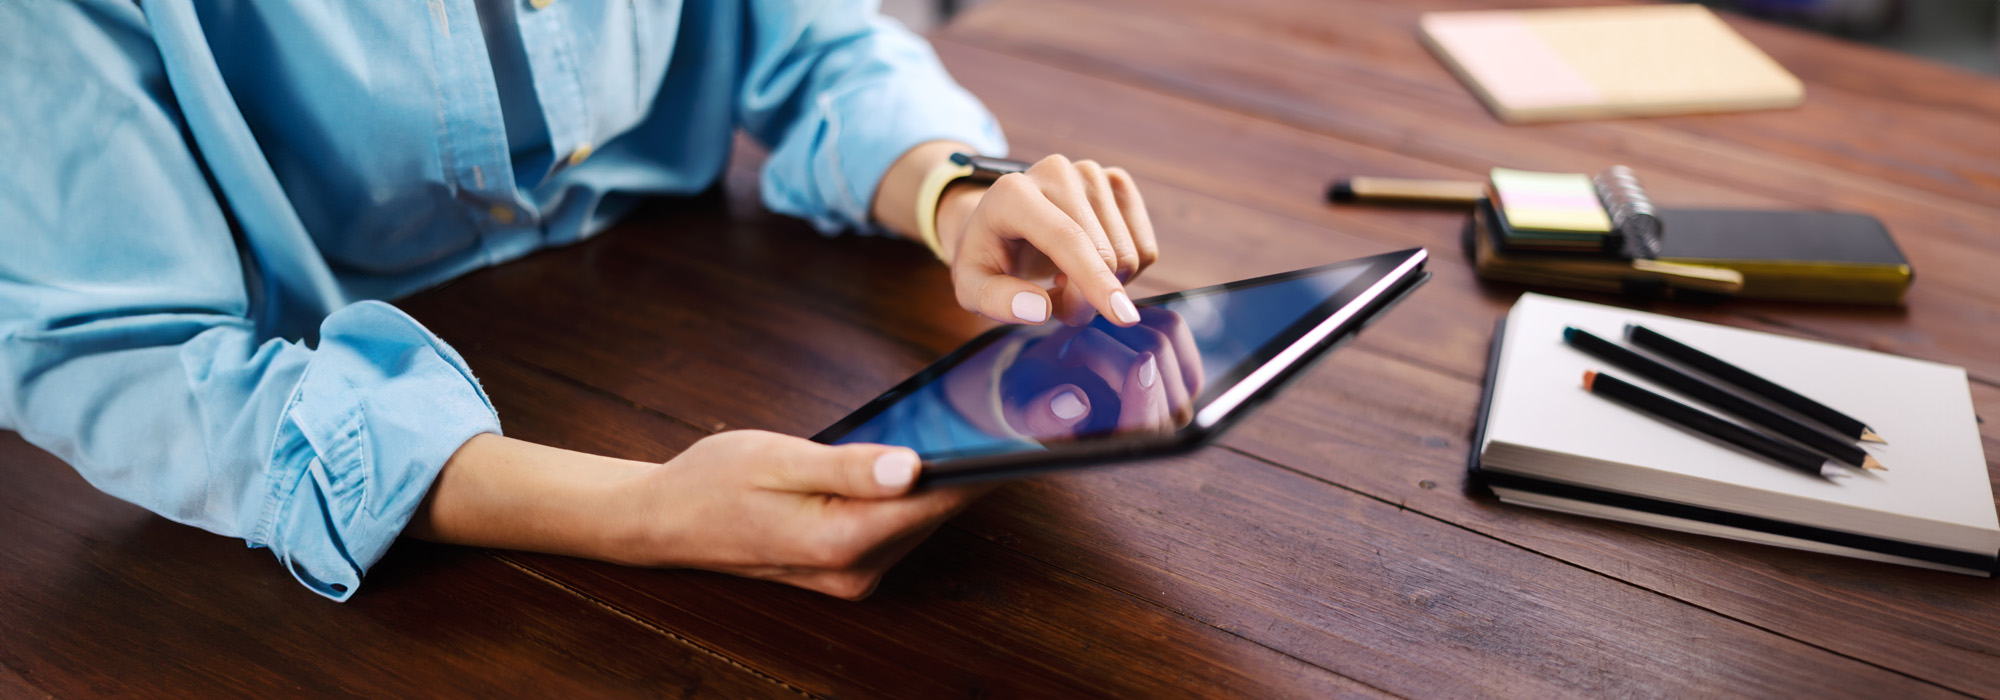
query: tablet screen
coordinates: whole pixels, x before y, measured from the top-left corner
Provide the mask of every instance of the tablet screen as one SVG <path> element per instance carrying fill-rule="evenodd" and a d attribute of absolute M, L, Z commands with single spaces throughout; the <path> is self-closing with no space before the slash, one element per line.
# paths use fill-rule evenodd
<path fill-rule="evenodd" d="M 1407 254 L 1389 254 L 1138 301 L 1142 322 L 1126 329 L 1099 318 L 1075 328 L 1058 323 L 996 328 L 815 438 L 830 443 L 870 442 L 911 447 L 927 462 L 1049 449 L 1078 442 L 1169 435 L 1186 428 L 1203 408 L 1410 258 Z"/>

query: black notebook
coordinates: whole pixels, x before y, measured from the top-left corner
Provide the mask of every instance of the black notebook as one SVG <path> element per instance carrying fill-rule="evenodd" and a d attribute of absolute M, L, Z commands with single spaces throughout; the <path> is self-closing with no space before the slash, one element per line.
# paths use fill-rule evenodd
<path fill-rule="evenodd" d="M 1748 298 L 1899 305 L 1913 278 L 1913 270 L 1883 224 L 1872 216 L 1846 212 L 1664 209 L 1657 212 L 1662 222 L 1661 247 L 1653 262 L 1740 272 L 1740 286 L 1729 290 L 1714 289 L 1683 279 L 1689 290 Z M 1602 251 L 1551 251 L 1511 247 L 1492 205 L 1481 201 L 1466 231 L 1468 253 L 1480 276 L 1496 280 L 1588 290 L 1639 293 L 1625 287 L 1630 261 L 1616 254 L 1614 243 Z"/>
<path fill-rule="evenodd" d="M 1665 209 L 1659 212 L 1664 232 L 1657 260 L 1734 269 L 1744 274 L 1743 297 L 1887 304 L 1899 304 L 1913 277 L 1912 269 L 1884 225 L 1876 217 L 1847 212 Z"/>

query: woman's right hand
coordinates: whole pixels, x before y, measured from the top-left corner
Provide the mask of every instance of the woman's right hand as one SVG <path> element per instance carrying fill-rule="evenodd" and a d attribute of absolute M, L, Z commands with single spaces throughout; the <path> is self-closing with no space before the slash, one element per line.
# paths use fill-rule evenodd
<path fill-rule="evenodd" d="M 780 582 L 852 600 L 867 597 L 890 566 L 986 489 L 945 488 L 909 493 L 920 464 L 916 453 L 906 448 L 867 444 L 828 446 L 800 438 L 759 431 L 733 431 L 704 438 L 674 459 L 637 477 L 623 505 L 641 525 L 632 544 L 630 563 L 656 567 L 691 567 Z"/>

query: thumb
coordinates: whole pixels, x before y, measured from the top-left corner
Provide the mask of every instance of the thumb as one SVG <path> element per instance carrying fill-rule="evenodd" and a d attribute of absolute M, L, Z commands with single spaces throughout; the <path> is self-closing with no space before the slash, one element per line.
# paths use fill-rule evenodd
<path fill-rule="evenodd" d="M 969 224 L 952 267 L 954 293 L 961 306 L 998 322 L 1014 324 L 1041 324 L 1050 318 L 1051 301 L 1046 290 L 1013 274 L 1008 240 L 975 223 Z"/>
<path fill-rule="evenodd" d="M 768 487 L 779 490 L 803 493 L 823 493 L 863 499 L 894 498 L 908 493 L 920 468 L 918 455 L 908 448 L 871 444 L 857 444 L 830 446 L 801 441 L 797 449 L 785 451 L 775 482 Z"/>

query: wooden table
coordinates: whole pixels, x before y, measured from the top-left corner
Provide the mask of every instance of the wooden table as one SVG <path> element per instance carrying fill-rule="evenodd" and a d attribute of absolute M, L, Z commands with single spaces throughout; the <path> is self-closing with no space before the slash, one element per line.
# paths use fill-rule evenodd
<path fill-rule="evenodd" d="M 1014 482 L 941 530 L 862 604 L 705 572 L 639 570 L 558 557 L 400 543 L 345 606 L 299 588 L 267 553 L 166 521 L 92 490 L 65 465 L 7 433 L 0 447 L 0 696 L 378 696 L 1272 697 L 1651 696 L 1909 697 L 2000 696 L 2000 592 L 1993 581 L 1509 508 L 1466 483 L 1464 468 L 1491 326 L 1521 289 L 1477 283 L 1457 247 L 1458 213 L 1323 205 L 1323 187 L 1343 173 L 1475 179 L 1492 165 L 1581 172 L 1629 163 L 1665 206 L 1825 207 L 1871 212 L 1889 224 L 1919 273 L 1903 310 L 1747 302 L 1652 309 L 1967 366 L 1981 414 L 2000 414 L 2000 81 L 1755 21 L 1729 21 L 1809 84 L 1806 105 L 1790 111 L 1516 127 L 1499 125 L 1415 40 L 1417 12 L 1484 5 L 1470 0 L 1002 0 L 969 13 L 936 38 L 945 63 L 1000 116 L 1020 156 L 1059 152 L 1125 165 L 1142 181 L 1167 257 L 1137 287 L 1150 294 L 1419 245 L 1432 248 L 1435 282 L 1213 447 L 1183 459 Z M 755 206 L 755 153 L 745 149 L 718 195 L 656 205 L 598 239 L 474 275 L 401 304 L 467 354 L 514 436 L 624 457 L 665 460 L 705 434 L 738 427 L 809 435 L 984 328 L 952 303 L 946 275 L 919 246 L 879 239 L 824 238 Z M 1982 427 L 1988 453 L 2000 458 L 2000 421 Z"/>

